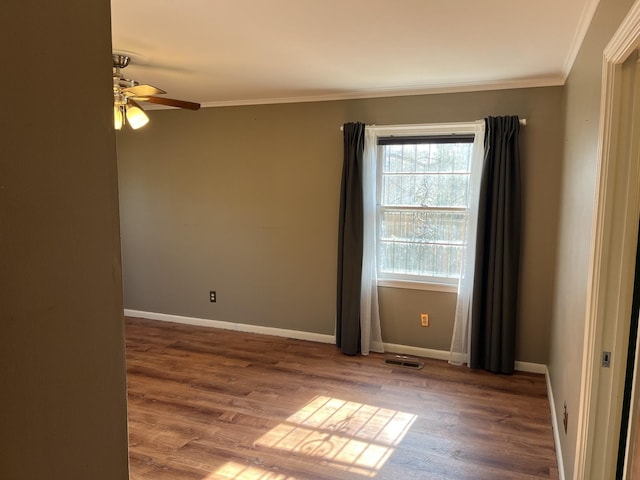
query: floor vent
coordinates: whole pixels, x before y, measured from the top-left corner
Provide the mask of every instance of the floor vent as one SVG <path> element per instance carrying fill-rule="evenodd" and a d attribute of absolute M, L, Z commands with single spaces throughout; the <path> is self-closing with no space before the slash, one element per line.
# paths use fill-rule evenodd
<path fill-rule="evenodd" d="M 420 369 L 424 367 L 424 363 L 416 358 L 402 355 L 389 355 L 384 358 L 384 363 L 389 365 L 400 366 L 409 368 Z"/>

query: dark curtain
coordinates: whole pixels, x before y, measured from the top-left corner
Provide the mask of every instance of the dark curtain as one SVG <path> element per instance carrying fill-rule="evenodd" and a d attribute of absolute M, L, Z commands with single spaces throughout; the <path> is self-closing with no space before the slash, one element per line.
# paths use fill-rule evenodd
<path fill-rule="evenodd" d="M 363 241 L 363 214 L 362 169 L 365 125 L 361 123 L 348 123 L 343 126 L 344 146 L 344 154 L 339 219 L 338 260 L 337 271 L 337 308 L 336 343 L 343 353 L 350 355 L 356 355 L 360 350 L 360 306 Z"/>
<path fill-rule="evenodd" d="M 483 369 L 496 373 L 510 374 L 514 372 L 516 319 L 520 242 L 521 202 L 519 143 L 519 120 L 517 116 L 503 117 L 489 117 L 485 119 L 485 153 L 479 200 L 477 239 L 471 323 L 470 367 Z"/>

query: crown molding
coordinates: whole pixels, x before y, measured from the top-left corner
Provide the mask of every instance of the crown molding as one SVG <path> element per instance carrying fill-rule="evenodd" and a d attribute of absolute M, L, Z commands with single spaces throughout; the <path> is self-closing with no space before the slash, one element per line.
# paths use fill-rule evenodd
<path fill-rule="evenodd" d="M 316 102 L 349 100 L 409 96 L 458 93 L 468 93 L 484 91 L 559 86 L 564 85 L 565 77 L 561 76 L 552 76 L 539 78 L 480 83 L 479 82 L 416 86 L 403 88 L 367 89 L 348 91 L 337 93 L 290 97 L 281 97 L 202 102 L 200 107 L 205 108 L 240 106 Z"/>

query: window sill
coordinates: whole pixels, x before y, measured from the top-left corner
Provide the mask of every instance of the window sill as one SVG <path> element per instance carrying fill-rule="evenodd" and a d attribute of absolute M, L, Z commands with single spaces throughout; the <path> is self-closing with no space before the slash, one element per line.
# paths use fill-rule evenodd
<path fill-rule="evenodd" d="M 457 293 L 457 285 L 450 284 L 418 282 L 402 280 L 378 279 L 377 284 L 378 287 L 382 287 L 406 289 L 418 290 L 433 291 L 452 293 Z"/>

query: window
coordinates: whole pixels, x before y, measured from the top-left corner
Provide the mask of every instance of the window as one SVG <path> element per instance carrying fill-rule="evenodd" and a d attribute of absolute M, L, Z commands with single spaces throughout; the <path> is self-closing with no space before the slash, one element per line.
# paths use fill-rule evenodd
<path fill-rule="evenodd" d="M 469 205 L 469 182 L 474 136 L 470 133 L 459 135 L 391 136 L 378 136 L 378 209 L 377 213 L 378 275 L 382 285 L 389 281 L 416 282 L 435 284 L 457 285 L 462 265 L 467 209 Z"/>

